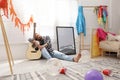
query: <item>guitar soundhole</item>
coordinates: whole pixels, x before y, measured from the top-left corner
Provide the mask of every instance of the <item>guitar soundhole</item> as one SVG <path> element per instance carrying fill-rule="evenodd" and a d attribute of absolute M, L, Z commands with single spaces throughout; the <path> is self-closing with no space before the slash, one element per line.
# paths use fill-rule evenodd
<path fill-rule="evenodd" d="M 31 51 L 31 53 L 36 53 L 38 51 Z"/>

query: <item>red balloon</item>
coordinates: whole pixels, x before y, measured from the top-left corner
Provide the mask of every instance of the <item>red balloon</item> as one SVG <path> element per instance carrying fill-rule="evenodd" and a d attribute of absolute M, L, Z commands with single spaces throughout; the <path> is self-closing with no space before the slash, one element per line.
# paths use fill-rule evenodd
<path fill-rule="evenodd" d="M 112 71 L 108 69 L 104 69 L 103 72 L 103 74 L 109 76 L 111 72 Z"/>
<path fill-rule="evenodd" d="M 65 74 L 66 70 L 66 68 L 61 68 L 59 72 L 61 74 Z"/>

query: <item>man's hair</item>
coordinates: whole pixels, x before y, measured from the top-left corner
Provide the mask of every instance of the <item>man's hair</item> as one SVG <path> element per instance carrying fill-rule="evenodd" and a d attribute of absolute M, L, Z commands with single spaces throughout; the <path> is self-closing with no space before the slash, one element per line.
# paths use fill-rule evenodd
<path fill-rule="evenodd" d="M 34 38 L 36 41 L 37 39 L 37 35 L 41 35 L 37 33 L 35 33 Z"/>

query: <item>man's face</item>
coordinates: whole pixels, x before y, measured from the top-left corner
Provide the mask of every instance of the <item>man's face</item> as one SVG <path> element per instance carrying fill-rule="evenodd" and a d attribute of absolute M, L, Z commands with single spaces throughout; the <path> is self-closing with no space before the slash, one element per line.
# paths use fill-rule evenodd
<path fill-rule="evenodd" d="M 43 37 L 38 34 L 35 34 L 35 38 L 38 40 L 41 40 L 42 38 Z"/>

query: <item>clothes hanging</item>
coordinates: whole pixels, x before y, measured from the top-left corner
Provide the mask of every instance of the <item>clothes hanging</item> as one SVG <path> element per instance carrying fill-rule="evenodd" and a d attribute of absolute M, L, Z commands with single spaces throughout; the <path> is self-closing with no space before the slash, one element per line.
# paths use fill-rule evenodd
<path fill-rule="evenodd" d="M 93 28 L 92 33 L 92 38 L 91 51 L 91 57 L 94 58 L 92 57 L 97 57 L 101 55 L 101 49 L 99 47 L 99 39 L 96 28 L 95 31 Z"/>
<path fill-rule="evenodd" d="M 107 36 L 107 32 L 106 32 L 101 28 L 97 28 L 97 33 L 99 40 L 99 41 L 106 40 Z"/>
<path fill-rule="evenodd" d="M 107 20 L 106 19 L 108 15 L 107 8 L 106 6 L 100 6 L 96 8 L 95 9 L 95 10 L 97 14 L 98 19 L 96 20 L 98 20 L 98 24 L 103 25 L 105 25 Z"/>
<path fill-rule="evenodd" d="M 76 24 L 77 33 L 79 36 L 80 33 L 84 33 L 84 36 L 86 36 L 86 25 L 85 18 L 83 12 L 83 6 L 79 6 L 78 9 L 78 14 Z"/>

